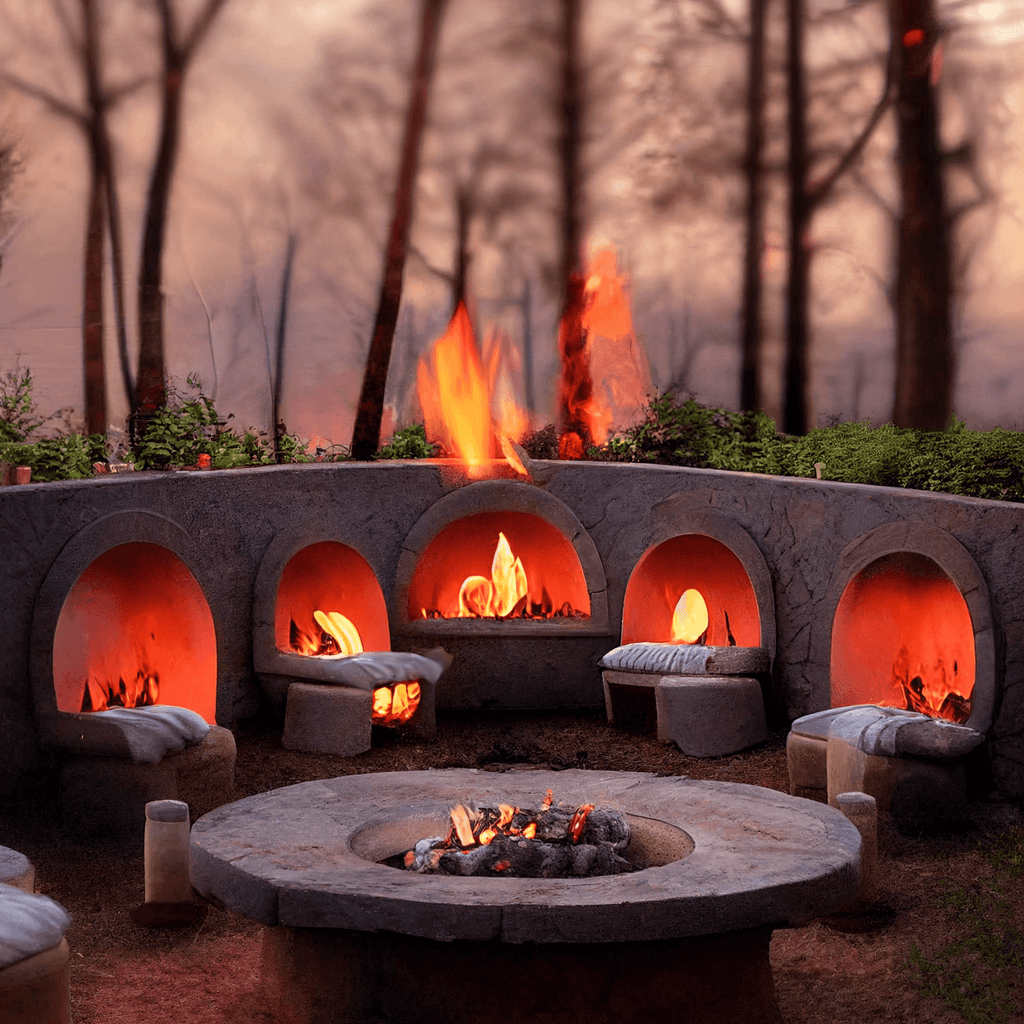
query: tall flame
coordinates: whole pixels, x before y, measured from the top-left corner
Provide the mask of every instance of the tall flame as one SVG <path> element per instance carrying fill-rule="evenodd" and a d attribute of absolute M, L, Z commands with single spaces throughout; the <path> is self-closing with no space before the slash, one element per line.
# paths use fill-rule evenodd
<path fill-rule="evenodd" d="M 490 579 L 479 575 L 471 575 L 463 581 L 459 595 L 459 617 L 504 617 L 513 612 L 519 603 L 527 597 L 528 582 L 521 560 L 513 555 L 511 548 L 504 534 L 499 532 L 499 539 L 492 562 Z"/>
<path fill-rule="evenodd" d="M 517 473 L 528 474 L 508 442 L 519 439 L 527 420 L 515 401 L 509 371 L 499 343 L 491 344 L 491 358 L 486 372 L 465 304 L 460 302 L 445 333 L 436 341 L 431 352 L 421 359 L 417 372 L 417 388 L 428 437 L 459 457 L 468 466 L 471 477 L 487 475 L 486 465 L 500 449 Z"/>
<path fill-rule="evenodd" d="M 615 249 L 602 246 L 592 255 L 585 275 L 575 277 L 569 282 L 566 303 L 559 331 L 559 349 L 562 361 L 562 373 L 559 387 L 560 453 L 563 458 L 582 458 L 588 443 L 605 444 L 612 428 L 633 422 L 644 406 L 651 386 L 649 368 L 634 331 L 626 277 L 618 273 Z"/>

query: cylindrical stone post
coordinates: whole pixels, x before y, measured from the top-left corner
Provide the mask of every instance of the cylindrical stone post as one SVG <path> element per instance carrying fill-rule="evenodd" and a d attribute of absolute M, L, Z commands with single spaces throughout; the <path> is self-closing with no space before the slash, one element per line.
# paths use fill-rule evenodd
<path fill-rule="evenodd" d="M 857 900 L 862 900 L 869 895 L 873 886 L 878 852 L 878 819 L 876 799 L 872 796 L 862 792 L 845 792 L 837 795 L 838 808 L 858 830 L 862 839 L 861 862 L 861 881 L 857 895 Z"/>
<path fill-rule="evenodd" d="M 184 903 L 190 900 L 192 893 L 189 875 L 189 838 L 190 826 L 188 805 L 181 801 L 168 799 L 148 802 L 145 807 L 146 819 L 144 845 L 145 903 Z"/>

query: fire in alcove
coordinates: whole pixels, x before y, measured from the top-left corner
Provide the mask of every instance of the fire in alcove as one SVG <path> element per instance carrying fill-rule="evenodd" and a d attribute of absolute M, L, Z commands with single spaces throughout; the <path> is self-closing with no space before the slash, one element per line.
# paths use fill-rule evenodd
<path fill-rule="evenodd" d="M 67 712 L 100 711 L 112 707 L 128 707 L 161 704 L 189 708 L 215 724 L 217 665 L 216 638 L 211 611 L 199 584 L 182 560 L 170 550 L 153 543 L 128 543 L 112 548 L 95 559 L 81 574 L 65 600 L 54 632 L 53 673 L 58 710 Z"/>
<path fill-rule="evenodd" d="M 408 593 L 408 619 L 445 619 L 488 618 L 505 620 L 538 619 L 582 619 L 590 617 L 590 597 L 578 555 L 569 540 L 554 526 L 537 516 L 527 513 L 506 511 L 471 514 L 447 526 L 428 545 L 414 570 Z"/>
<path fill-rule="evenodd" d="M 833 707 L 870 703 L 905 708 L 963 724 L 969 718 L 975 679 L 975 651 L 973 627 L 967 604 L 954 583 L 933 560 L 917 553 L 897 552 L 875 560 L 848 583 L 839 601 L 833 623 L 831 650 L 831 695 Z"/>
<path fill-rule="evenodd" d="M 669 539 L 649 551 L 634 569 L 626 588 L 623 613 L 622 645 L 643 642 L 752 647 L 761 646 L 761 629 L 756 597 L 748 575 L 738 557 L 724 544 L 706 535 L 686 534 Z"/>
<path fill-rule="evenodd" d="M 365 559 L 352 548 L 337 542 L 321 542 L 302 549 L 290 560 L 281 576 L 275 610 L 275 642 L 279 649 L 313 657 L 359 654 L 366 650 L 382 652 L 390 650 L 387 614 L 382 592 L 372 569 Z M 411 680 L 377 688 L 373 696 L 373 722 L 378 725 L 395 726 L 411 719 L 419 704 L 420 684 Z"/>

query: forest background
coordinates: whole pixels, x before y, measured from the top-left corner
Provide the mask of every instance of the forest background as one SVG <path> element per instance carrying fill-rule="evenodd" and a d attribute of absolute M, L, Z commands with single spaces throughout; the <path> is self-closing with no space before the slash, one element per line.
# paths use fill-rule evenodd
<path fill-rule="evenodd" d="M 568 277 L 598 244 L 614 245 L 632 295 L 635 328 L 650 360 L 652 384 L 732 408 L 757 404 L 793 433 L 835 419 L 899 420 L 901 380 L 910 418 L 954 412 L 972 427 L 1024 427 L 1024 2 L 865 0 L 636 0 L 354 2 L 337 0 L 183 0 L 0 0 L 0 102 L 3 155 L 0 206 L 0 368 L 31 366 L 36 399 L 50 426 L 121 425 L 151 378 L 195 376 L 234 425 L 269 430 L 276 418 L 303 437 L 349 443 L 370 339 L 377 334 L 403 190 L 395 185 L 410 147 L 410 101 L 426 70 L 426 119 L 415 149 L 398 312 L 385 396 L 383 431 L 416 420 L 415 369 L 419 356 L 443 330 L 459 292 L 469 297 L 479 329 L 496 323 L 508 337 L 520 397 L 536 427 L 557 417 L 558 325 Z M 941 187 L 907 184 L 909 119 L 934 102 L 935 133 L 917 156 Z M 919 365 L 948 363 L 949 401 L 923 376 Z M 437 49 L 424 67 L 424 33 L 432 16 Z M 925 264 L 946 245 L 945 267 Z"/>

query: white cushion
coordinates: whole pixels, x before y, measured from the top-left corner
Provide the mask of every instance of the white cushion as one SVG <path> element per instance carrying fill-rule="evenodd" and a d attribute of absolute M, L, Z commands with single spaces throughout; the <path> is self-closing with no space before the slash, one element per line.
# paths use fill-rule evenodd
<path fill-rule="evenodd" d="M 0 970 L 50 949 L 59 944 L 71 922 L 71 916 L 62 906 L 44 895 L 27 893 L 10 885 L 0 884 Z"/>
<path fill-rule="evenodd" d="M 188 709 L 165 705 L 134 708 L 114 708 L 102 711 L 60 716 L 61 749 L 93 756 L 126 757 L 136 763 L 159 763 L 168 752 L 179 752 L 205 738 L 211 729 L 201 715 Z"/>

